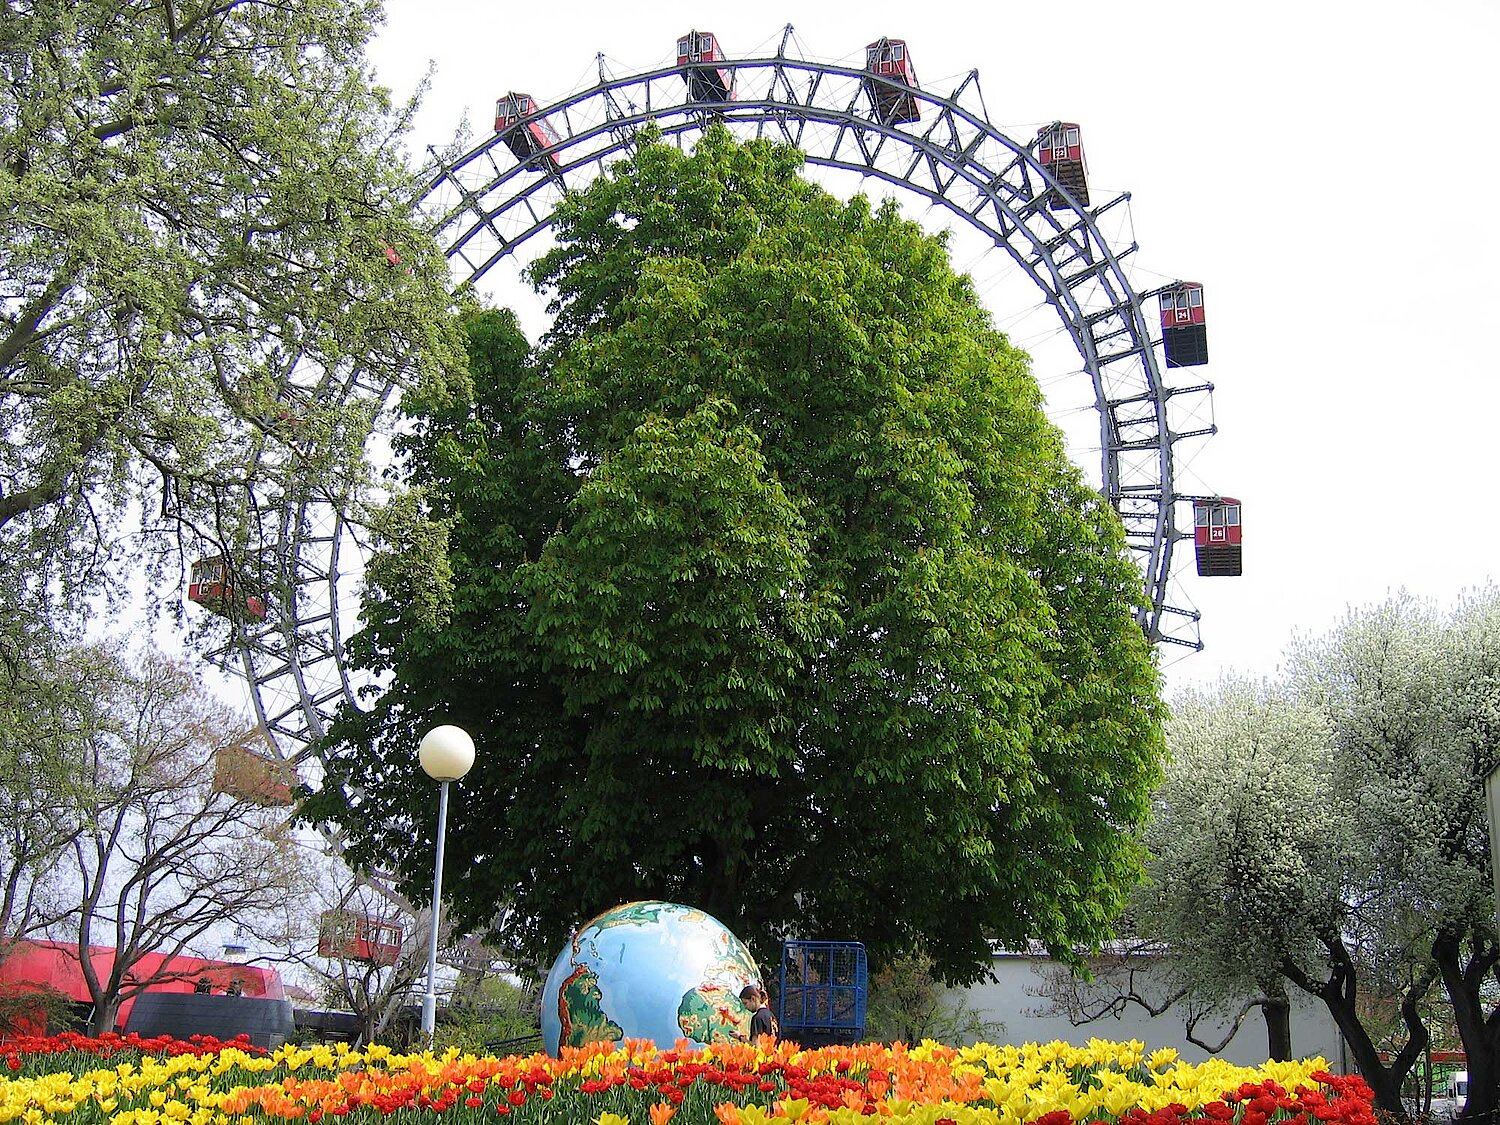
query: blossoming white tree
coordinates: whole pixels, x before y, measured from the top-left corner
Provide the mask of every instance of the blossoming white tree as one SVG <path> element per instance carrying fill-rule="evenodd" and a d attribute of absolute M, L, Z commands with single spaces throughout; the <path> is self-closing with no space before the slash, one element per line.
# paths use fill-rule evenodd
<path fill-rule="evenodd" d="M 1334 928 L 1339 906 L 1328 897 L 1329 874 L 1338 866 L 1328 727 L 1318 714 L 1279 688 L 1230 680 L 1213 692 L 1189 695 L 1177 701 L 1168 729 L 1173 762 L 1156 796 L 1155 818 L 1146 838 L 1153 854 L 1151 883 L 1137 895 L 1134 908 L 1141 931 L 1170 943 L 1179 993 L 1199 1007 L 1234 1004 L 1250 997 L 1266 1013 L 1270 1054 L 1283 1059 L 1293 1053 L 1284 970 L 1291 959 L 1300 972 L 1313 973 L 1321 951 L 1318 934 Z"/>
<path fill-rule="evenodd" d="M 1483 786 L 1500 749 L 1500 590 L 1490 588 L 1465 599 L 1450 614 L 1406 596 L 1349 616 L 1329 637 L 1299 647 L 1292 672 L 1299 691 L 1325 713 L 1334 727 L 1338 784 L 1350 850 L 1346 870 L 1350 933 L 1364 942 L 1375 973 L 1436 973 L 1452 1003 L 1455 1022 L 1468 1059 L 1471 1092 L 1465 1115 L 1492 1114 L 1500 1105 L 1500 1011 L 1485 1002 L 1481 992 L 1494 989 L 1500 957 Z M 1403 1003 L 1402 1018 L 1410 1025 L 1413 1018 Z"/>
<path fill-rule="evenodd" d="M 1151 831 L 1153 881 L 1136 903 L 1140 926 L 1172 943 L 1185 984 L 1200 998 L 1256 992 L 1274 1001 L 1291 985 L 1325 1002 L 1382 1108 L 1401 1111 L 1400 1088 L 1431 1040 L 1423 1004 L 1439 982 L 1450 997 L 1472 1078 L 1468 1115 L 1490 1113 L 1500 1099 L 1500 1015 L 1481 996 L 1499 961 L 1483 785 L 1500 745 L 1500 591 L 1489 590 L 1447 614 L 1407 596 L 1352 614 L 1329 635 L 1297 644 L 1285 683 L 1257 686 L 1234 682 L 1179 702 L 1167 732 L 1173 756 Z M 1380 1028 L 1382 1008 L 1396 1017 Z"/>

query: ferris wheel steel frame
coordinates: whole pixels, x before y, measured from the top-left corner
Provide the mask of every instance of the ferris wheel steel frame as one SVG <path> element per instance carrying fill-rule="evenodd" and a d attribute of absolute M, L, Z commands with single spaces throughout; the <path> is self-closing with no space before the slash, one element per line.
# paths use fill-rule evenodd
<path fill-rule="evenodd" d="M 1172 429 L 1173 414 L 1212 394 L 1212 383 L 1168 388 L 1157 357 L 1160 341 L 1141 303 L 1170 285 L 1137 291 L 1122 264 L 1138 248 L 1134 241 L 1116 249 L 1095 220 L 1130 200 L 1126 192 L 1086 209 L 1040 163 L 1033 140 L 1019 143 L 989 124 L 974 70 L 948 96 L 918 89 L 925 119 L 905 125 L 883 123 L 874 115 L 869 84 L 908 87 L 856 68 L 789 57 L 784 38 L 781 53 L 768 58 L 714 61 L 715 69 L 734 72 L 738 96 L 729 102 L 692 101 L 685 76 L 693 64 L 669 66 L 622 78 L 606 76 L 601 55 L 598 84 L 544 107 L 450 161 L 437 156 L 422 198 L 430 229 L 463 280 L 476 281 L 552 222 L 558 203 L 602 174 L 648 124 L 676 143 L 718 121 L 742 138 L 767 137 L 799 147 L 810 165 L 850 172 L 890 184 L 941 206 L 987 236 L 1035 283 L 1071 338 L 1090 380 L 1100 427 L 1101 493 L 1118 514 L 1145 581 L 1146 600 L 1136 619 L 1153 642 L 1201 649 L 1197 611 L 1168 602 L 1174 545 L 1191 534 L 1176 527 L 1173 447 L 1179 441 L 1214 434 L 1213 423 Z M 263 728 L 300 758 L 323 733 L 338 703 L 357 699 L 343 657 L 339 586 L 353 577 L 341 567 L 348 520 L 340 502 L 308 495 L 284 507 L 271 561 L 289 598 L 260 622 L 237 622 L 225 656 L 236 650 Z M 558 134 L 556 143 L 518 158 L 505 143 L 510 132 L 542 118 Z M 354 379 L 346 389 L 382 409 L 393 388 L 361 386 Z M 1054 192 L 1069 205 L 1053 210 Z"/>

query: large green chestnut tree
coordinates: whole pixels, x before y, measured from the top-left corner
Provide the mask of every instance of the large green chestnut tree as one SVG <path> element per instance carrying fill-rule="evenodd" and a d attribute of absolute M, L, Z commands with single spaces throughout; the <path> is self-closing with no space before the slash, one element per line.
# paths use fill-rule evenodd
<path fill-rule="evenodd" d="M 554 328 L 534 350 L 506 312 L 479 313 L 468 322 L 475 401 L 458 409 L 408 396 L 414 431 L 403 447 L 408 491 L 394 500 L 389 526 L 426 536 L 420 550 L 394 539 L 373 559 L 354 659 L 381 687 L 335 727 L 327 783 L 306 811 L 348 829 L 355 860 L 397 865 L 415 887 L 430 882 L 435 786 L 416 770 L 413 746 L 431 724 L 455 721 L 475 734 L 479 760 L 454 793 L 445 888 L 471 923 L 492 922 L 525 953 L 549 958 L 574 924 L 621 901 L 653 896 L 702 906 L 772 957 L 780 936 L 864 940 L 875 956 L 919 948 L 952 981 L 987 971 L 992 941 L 1040 941 L 1061 955 L 1105 937 L 1141 862 L 1137 836 L 1163 753 L 1158 680 L 1151 649 L 1132 615 L 1142 591 L 1115 515 L 1067 460 L 1024 356 L 996 330 L 941 244 L 887 205 L 839 201 L 800 177 L 797 152 L 713 129 L 689 152 L 644 138 L 628 159 L 560 209 L 556 245 L 532 270 L 553 297 Z"/>

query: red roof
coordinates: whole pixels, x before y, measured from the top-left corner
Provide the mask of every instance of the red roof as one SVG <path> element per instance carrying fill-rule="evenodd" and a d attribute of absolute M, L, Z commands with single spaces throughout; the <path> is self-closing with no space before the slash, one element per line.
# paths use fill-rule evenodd
<path fill-rule="evenodd" d="M 201 978 L 207 978 L 215 992 L 223 992 L 232 981 L 239 981 L 244 996 L 272 999 L 286 999 L 279 972 L 272 968 L 183 956 L 171 957 L 158 953 L 147 953 L 136 964 L 129 979 L 138 981 L 165 971 L 174 976 L 149 986 L 149 991 L 192 993 Z M 76 946 L 60 942 L 22 940 L 0 964 L 0 985 L 49 985 L 73 999 L 87 1004 L 91 1001 L 78 958 Z M 90 947 L 90 955 L 99 977 L 106 977 L 112 969 L 115 951 L 110 947 Z M 124 1002 L 117 1019 L 126 1024 L 133 1001 Z"/>

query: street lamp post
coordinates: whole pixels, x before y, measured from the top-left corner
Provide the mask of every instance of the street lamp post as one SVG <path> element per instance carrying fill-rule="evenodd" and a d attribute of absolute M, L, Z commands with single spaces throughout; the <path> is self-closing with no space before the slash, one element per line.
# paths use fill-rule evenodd
<path fill-rule="evenodd" d="M 449 782 L 461 779 L 471 768 L 475 757 L 474 742 L 469 734 L 457 726 L 443 725 L 432 729 L 423 737 L 419 746 L 419 761 L 424 772 L 440 783 L 440 791 L 435 864 L 427 970 L 426 991 L 422 1006 L 421 1029 L 430 1047 L 435 1031 L 436 995 L 435 982 Z"/>

